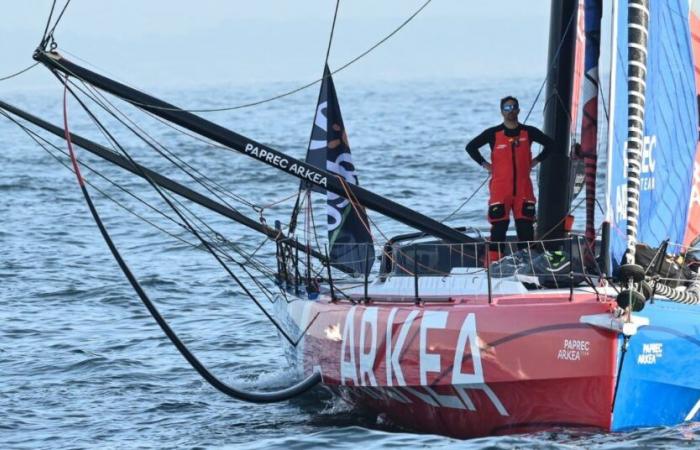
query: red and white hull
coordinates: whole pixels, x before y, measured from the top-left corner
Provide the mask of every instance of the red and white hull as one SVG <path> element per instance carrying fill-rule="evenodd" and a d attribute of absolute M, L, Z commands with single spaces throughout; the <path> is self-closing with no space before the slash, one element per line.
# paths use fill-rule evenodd
<path fill-rule="evenodd" d="M 370 305 L 341 302 L 299 300 L 288 304 L 289 315 L 305 333 L 299 353 L 305 373 L 320 369 L 325 385 L 351 403 L 385 416 L 395 423 L 420 431 L 462 437 L 529 431 L 560 426 L 609 429 L 617 367 L 618 333 L 586 324 L 586 317 L 606 317 L 614 307 L 611 298 L 578 290 L 571 299 L 568 290 L 555 293 L 533 293 L 495 296 L 490 304 L 485 296 L 456 297 L 419 306 L 407 303 L 373 301 Z"/>

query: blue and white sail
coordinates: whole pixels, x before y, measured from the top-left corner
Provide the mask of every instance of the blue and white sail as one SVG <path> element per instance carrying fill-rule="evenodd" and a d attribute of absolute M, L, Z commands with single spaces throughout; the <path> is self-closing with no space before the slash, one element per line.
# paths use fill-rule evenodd
<path fill-rule="evenodd" d="M 348 184 L 360 184 L 352 160 L 350 148 L 330 70 L 326 64 L 314 121 L 306 162 L 340 176 Z M 357 202 L 326 190 L 327 200 L 327 217 L 330 261 L 334 264 L 340 264 L 352 268 L 359 274 L 369 273 L 375 257 L 369 221 L 364 207 Z M 324 190 L 315 188 L 319 193 Z"/>
<path fill-rule="evenodd" d="M 650 1 L 645 103 L 646 102 L 640 166 L 637 241 L 656 246 L 666 239 L 674 243 L 682 243 L 686 228 L 697 138 L 698 110 L 689 19 L 689 0 Z M 628 43 L 627 30 L 628 0 L 620 0 L 617 4 L 616 32 L 613 43 L 613 61 L 611 87 L 611 109 L 608 170 L 607 219 L 611 224 L 611 256 L 612 268 L 619 264 L 627 246 L 627 163 L 628 104 L 627 91 Z"/>
<path fill-rule="evenodd" d="M 694 163 L 698 136 L 698 109 L 692 41 L 690 30 L 691 17 L 688 0 L 619 0 L 617 5 L 612 53 L 614 60 L 611 84 L 612 95 L 608 171 L 607 218 L 613 226 L 611 237 L 611 260 L 619 265 L 628 243 L 642 242 L 655 246 L 665 239 L 682 244 L 688 226 Z M 616 385 L 611 430 L 619 431 L 642 427 L 670 425 L 697 420 L 700 412 L 700 383 L 696 374 L 700 363 L 698 348 L 698 306 L 668 301 L 657 295 L 654 301 L 649 302 L 634 316 L 650 324 L 620 340 L 618 357 L 619 373 Z M 638 171 L 637 181 L 627 186 L 626 140 L 629 132 L 632 152 L 640 150 L 631 160 L 630 179 Z M 647 48 L 644 78 L 638 77 L 641 58 L 628 61 L 629 53 L 638 57 Z M 627 99 L 628 80 L 631 87 L 642 87 L 635 92 L 644 92 L 643 96 L 633 94 Z M 645 21 L 627 19 L 640 19 L 640 10 L 648 19 L 648 32 L 644 28 Z M 628 53 L 628 29 L 633 38 L 632 50 Z M 638 110 L 644 118 L 643 126 L 638 124 Z M 628 191 L 632 191 L 628 203 Z"/>

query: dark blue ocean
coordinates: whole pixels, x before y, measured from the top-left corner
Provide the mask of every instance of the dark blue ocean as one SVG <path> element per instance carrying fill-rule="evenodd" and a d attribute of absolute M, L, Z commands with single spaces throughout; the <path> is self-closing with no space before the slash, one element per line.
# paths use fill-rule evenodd
<path fill-rule="evenodd" d="M 100 236 L 73 175 L 14 124 L 0 116 L 0 448 L 490 448 L 670 448 L 699 446 L 700 424 L 610 434 L 590 433 L 567 429 L 531 434 L 460 441 L 398 428 L 381 417 L 361 415 L 320 389 L 284 404 L 251 405 L 229 399 L 205 383 L 169 343 L 132 290 Z M 174 216 L 147 183 L 78 150 L 81 160 L 118 184 L 118 188 L 84 168 L 95 204 L 125 259 L 172 326 L 210 370 L 231 384 L 253 388 L 284 386 L 295 373 L 289 370 L 277 332 L 210 255 L 192 237 L 168 218 Z M 439 82 L 348 82 L 338 75 L 336 85 L 354 159 L 362 186 L 440 220 L 448 216 L 484 183 L 487 174 L 464 153 L 464 143 L 487 126 L 499 123 L 498 98 L 510 94 L 521 97 L 522 121 L 535 100 L 542 79 L 446 80 Z M 147 133 L 202 174 L 251 203 L 262 207 L 266 223 L 288 222 L 298 181 L 231 151 L 211 147 L 117 103 Z M 201 115 L 252 138 L 302 159 L 306 151 L 317 94 L 317 87 L 257 107 Z M 166 100 L 189 109 L 237 105 L 263 99 L 295 87 L 291 82 L 155 91 Z M 263 264 L 274 267 L 274 247 L 249 229 L 188 204 L 188 214 L 204 219 L 234 249 L 254 253 Z M 135 160 L 192 186 L 198 185 L 105 114 L 98 114 Z M 61 87 L 57 83 L 43 91 L 19 91 L 2 94 L 2 99 L 58 124 L 62 122 Z M 486 192 L 483 187 L 447 223 L 486 229 L 485 213 Z M 74 101 L 69 104 L 70 130 L 109 146 L 108 142 Z M 386 237 L 411 230 L 372 212 L 371 216 Z M 526 123 L 542 126 L 543 93 Z M 227 201 L 257 220 L 260 213 L 229 196 Z M 66 143 L 41 132 L 62 151 Z M 49 146 L 49 150 L 65 163 L 67 159 Z M 152 206 L 148 206 L 119 188 L 124 188 Z M 317 199 L 317 211 L 323 213 L 323 198 Z"/>

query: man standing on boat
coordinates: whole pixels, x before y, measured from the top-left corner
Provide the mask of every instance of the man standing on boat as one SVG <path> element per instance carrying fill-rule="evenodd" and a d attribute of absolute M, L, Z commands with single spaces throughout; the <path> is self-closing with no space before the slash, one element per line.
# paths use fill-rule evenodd
<path fill-rule="evenodd" d="M 534 223 L 536 216 L 535 205 L 536 201 L 530 176 L 531 170 L 548 156 L 553 144 L 552 140 L 540 130 L 531 126 L 520 124 L 518 120 L 519 104 L 515 97 L 507 96 L 500 100 L 500 105 L 503 123 L 485 130 L 466 145 L 466 150 L 471 157 L 491 174 L 488 219 L 491 224 L 491 243 L 489 252 L 490 262 L 500 259 L 499 243 L 505 241 L 512 211 L 515 221 L 518 241 L 532 241 L 534 237 Z M 488 143 L 491 150 L 491 162 L 486 161 L 478 150 Z M 542 152 L 533 159 L 531 149 L 532 142 L 537 142 L 543 146 Z"/>

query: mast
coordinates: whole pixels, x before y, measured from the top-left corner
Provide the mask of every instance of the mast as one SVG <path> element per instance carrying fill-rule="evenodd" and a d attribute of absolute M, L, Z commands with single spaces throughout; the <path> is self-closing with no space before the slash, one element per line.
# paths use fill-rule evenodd
<path fill-rule="evenodd" d="M 576 22 L 578 7 L 578 0 L 553 0 L 551 4 L 547 86 L 544 119 L 544 133 L 551 137 L 554 143 L 550 156 L 542 162 L 539 174 L 539 204 L 537 222 L 537 235 L 539 239 L 553 239 L 560 238 L 564 235 L 563 219 L 568 212 L 570 207 L 569 190 L 569 178 L 570 114 L 570 108 L 572 96 L 576 38 Z"/>
<path fill-rule="evenodd" d="M 645 124 L 645 99 L 647 64 L 647 47 L 649 16 L 648 0 L 629 0 L 628 7 L 628 71 L 627 75 L 628 83 L 628 108 L 627 165 L 627 245 L 626 264 L 635 264 L 635 257 L 637 240 L 642 162 L 642 152 Z"/>
<path fill-rule="evenodd" d="M 608 97 L 610 112 L 607 127 L 606 170 L 605 197 L 605 217 L 602 224 L 601 241 L 601 256 L 603 272 L 611 277 L 613 265 L 611 258 L 611 226 L 615 222 L 613 200 L 614 191 L 612 174 L 614 169 L 614 148 L 616 124 L 616 103 L 617 99 L 616 88 L 617 77 L 618 55 L 618 51 L 610 51 L 610 66 Z M 611 32 L 610 36 L 611 48 L 614 49 L 618 40 L 618 17 L 619 11 L 617 2 L 612 2 L 611 10 Z"/>
<path fill-rule="evenodd" d="M 276 241 L 284 241 L 303 252 L 309 251 L 309 254 L 327 264 L 327 258 L 322 254 L 291 238 L 287 238 L 278 230 L 262 224 L 227 206 L 213 200 L 189 188 L 142 165 L 134 165 L 127 159 L 117 154 L 103 146 L 74 133 L 70 133 L 71 141 L 82 148 L 134 174 L 143 178 L 147 177 L 160 186 L 182 197 L 267 236 Z M 64 130 L 31 114 L 4 102 L 0 100 L 0 108 L 25 120 L 65 140 Z M 333 267 L 348 273 L 355 273 L 352 269 L 335 263 Z"/>
<path fill-rule="evenodd" d="M 457 231 L 452 228 L 408 208 L 365 189 L 348 183 L 328 171 L 312 166 L 271 148 L 156 98 L 100 75 L 68 61 L 55 52 L 48 53 L 38 49 L 33 58 L 42 63 L 52 70 L 83 80 L 136 106 L 169 121 L 282 171 L 342 196 L 347 196 L 348 192 L 361 204 L 373 210 L 426 233 L 451 243 L 470 243 L 478 241 Z"/>

